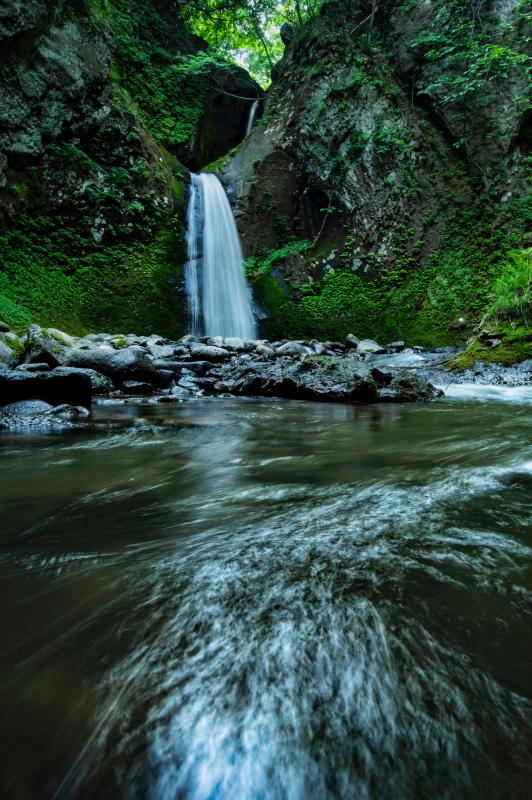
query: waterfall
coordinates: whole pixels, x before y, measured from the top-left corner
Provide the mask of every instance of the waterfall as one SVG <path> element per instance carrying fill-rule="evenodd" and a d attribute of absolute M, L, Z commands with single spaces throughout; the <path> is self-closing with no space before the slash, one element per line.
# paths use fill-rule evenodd
<path fill-rule="evenodd" d="M 221 183 L 214 174 L 191 175 L 191 186 L 187 220 L 187 261 L 185 276 L 190 328 L 193 334 L 201 335 L 249 338 L 256 338 L 256 328 L 251 303 L 250 292 L 245 279 L 244 262 L 239 238 L 231 208 Z"/>
<path fill-rule="evenodd" d="M 259 100 L 257 100 L 252 103 L 248 119 L 246 131 L 246 137 L 250 134 L 257 116 L 258 109 L 259 105 Z"/>

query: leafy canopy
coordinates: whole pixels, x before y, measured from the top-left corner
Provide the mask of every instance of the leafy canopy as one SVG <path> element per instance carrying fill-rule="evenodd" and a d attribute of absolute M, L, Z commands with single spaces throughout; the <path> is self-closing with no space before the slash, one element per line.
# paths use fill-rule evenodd
<path fill-rule="evenodd" d="M 205 40 L 222 55 L 244 66 L 256 80 L 264 86 L 269 85 L 272 66 L 282 57 L 283 45 L 279 32 L 282 25 L 286 23 L 295 28 L 301 27 L 305 21 L 316 14 L 319 8 L 320 0 L 238 0 L 184 0 L 176 4 L 179 8 L 180 16 L 187 21 L 191 29 Z"/>

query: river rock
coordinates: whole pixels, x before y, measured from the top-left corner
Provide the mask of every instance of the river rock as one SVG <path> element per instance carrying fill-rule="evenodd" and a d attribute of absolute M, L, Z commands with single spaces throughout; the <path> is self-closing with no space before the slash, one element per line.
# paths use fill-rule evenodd
<path fill-rule="evenodd" d="M 357 349 L 360 343 L 360 341 L 357 337 L 352 334 L 348 334 L 346 338 L 346 347 L 349 349 Z"/>
<path fill-rule="evenodd" d="M 276 352 L 272 348 L 267 346 L 263 344 L 259 344 L 255 349 L 256 354 L 260 356 L 268 358 L 274 356 Z"/>
<path fill-rule="evenodd" d="M 393 353 L 402 352 L 405 348 L 405 341 L 399 340 L 386 344 L 386 350 Z"/>
<path fill-rule="evenodd" d="M 0 407 L 21 400 L 43 400 L 55 406 L 66 403 L 83 406 L 87 408 L 91 407 L 92 389 L 90 379 L 85 375 L 80 374 L 60 375 L 49 372 L 30 373 L 16 370 L 1 370 L 0 375 Z"/>
<path fill-rule="evenodd" d="M 215 363 L 227 360 L 231 354 L 224 348 L 192 343 L 191 346 L 191 350 L 187 360 L 195 361 L 202 360 Z"/>
<path fill-rule="evenodd" d="M 147 382 L 135 381 L 124 381 L 122 386 L 122 390 L 124 394 L 128 395 L 141 396 L 145 396 L 149 395 L 153 393 L 153 386 Z"/>
<path fill-rule="evenodd" d="M 61 342 L 49 331 L 54 331 L 55 334 L 60 333 L 53 329 L 47 330 L 42 328 L 36 324 L 31 324 L 22 338 L 24 348 L 23 361 L 26 363 L 38 363 L 43 362 L 49 364 L 52 368 L 64 364 L 71 346 L 68 342 L 71 338 L 69 336 L 65 342 Z"/>
<path fill-rule="evenodd" d="M 312 350 L 300 342 L 290 341 L 281 345 L 276 349 L 275 354 L 279 356 L 299 356 L 306 355 L 312 353 Z"/>
<path fill-rule="evenodd" d="M 21 416 L 25 416 L 46 413 L 55 407 L 50 404 L 41 400 L 24 400 L 7 404 L 0 409 L 3 414 L 12 414 Z"/>
<path fill-rule="evenodd" d="M 142 349 L 134 346 L 116 350 L 103 346 L 87 349 L 73 348 L 68 352 L 64 365 L 68 366 L 94 370 L 110 378 L 117 387 L 125 380 L 131 380 L 146 381 L 155 385 L 160 385 L 160 378 L 153 364 Z"/>
<path fill-rule="evenodd" d="M 18 433 L 52 432 L 56 433 L 87 428 L 87 419 L 91 414 L 85 407 L 63 404 L 55 407 L 45 402 L 38 400 L 14 402 L 0 409 L 0 430 L 7 430 Z"/>
<path fill-rule="evenodd" d="M 251 352 L 256 349 L 257 342 L 253 340 L 245 339 L 238 337 L 227 337 L 223 339 L 223 345 L 225 348 L 239 352 Z"/>
<path fill-rule="evenodd" d="M 9 325 L 5 322 L 2 320 L 0 320 L 0 332 L 4 332 L 2 333 L 8 332 L 11 330 Z"/>
<path fill-rule="evenodd" d="M 436 397 L 439 393 L 433 386 L 401 370 L 391 371 L 372 368 L 366 364 L 343 358 L 334 360 L 314 356 L 304 360 L 233 363 L 213 369 L 206 377 L 196 379 L 196 384 L 210 393 L 255 396 L 268 396 L 331 402 L 408 402 Z"/>
<path fill-rule="evenodd" d="M 18 365 L 15 369 L 19 371 L 30 372 L 46 372 L 52 369 L 49 364 L 42 362 L 44 363 L 25 363 Z"/>
<path fill-rule="evenodd" d="M 12 351 L 7 345 L 0 341 L 0 367 L 9 369 L 13 368 L 17 364 L 17 360 Z"/>
<path fill-rule="evenodd" d="M 90 411 L 86 408 L 82 406 L 75 406 L 67 404 L 63 404 L 52 408 L 47 413 L 50 415 L 70 420 L 87 418 L 90 417 Z"/>
<path fill-rule="evenodd" d="M 380 354 L 385 352 L 385 349 L 379 344 L 373 340 L 367 339 L 363 339 L 358 344 L 358 350 L 364 353 L 373 354 Z"/>
<path fill-rule="evenodd" d="M 93 369 L 87 368 L 65 367 L 56 367 L 53 372 L 58 375 L 64 375 L 77 374 L 86 375 L 90 380 L 93 392 L 96 395 L 108 395 L 114 388 L 114 384 L 109 378 Z"/>

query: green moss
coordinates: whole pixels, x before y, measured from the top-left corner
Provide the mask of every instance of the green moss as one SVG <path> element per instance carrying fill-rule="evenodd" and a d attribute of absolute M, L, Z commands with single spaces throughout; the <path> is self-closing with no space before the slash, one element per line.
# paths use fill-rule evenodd
<path fill-rule="evenodd" d="M 385 342 L 400 338 L 410 344 L 441 345 L 462 342 L 464 334 L 453 329 L 452 322 L 459 316 L 465 316 L 472 326 L 482 318 L 493 297 L 511 253 L 522 240 L 528 212 L 525 201 L 515 203 L 511 209 L 502 210 L 489 204 L 489 198 L 482 198 L 472 208 L 454 214 L 448 220 L 440 248 L 432 252 L 422 265 L 411 255 L 420 249 L 414 238 L 415 228 L 397 227 L 394 237 L 395 267 L 384 270 L 371 253 L 361 258 L 368 272 L 351 270 L 354 239 L 346 239 L 346 252 L 340 256 L 341 268 L 328 273 L 298 300 L 291 299 L 286 290 L 283 303 L 279 299 L 280 285 L 274 297 L 275 303 L 269 305 L 267 295 L 264 304 L 270 317 L 263 323 L 264 330 L 273 331 L 279 336 L 312 337 L 340 339 L 350 332 Z"/>
<path fill-rule="evenodd" d="M 449 369 L 465 369 L 474 367 L 477 362 L 492 363 L 509 366 L 532 358 L 532 331 L 528 329 L 519 329 L 499 332 L 502 337 L 501 343 L 493 346 L 483 342 L 477 341 L 468 346 L 466 350 L 451 359 L 448 363 Z"/>
<path fill-rule="evenodd" d="M 0 236 L 0 314 L 12 327 L 22 327 L 33 321 L 83 334 L 92 329 L 123 332 L 156 332 L 166 335 L 180 335 L 183 331 L 182 313 L 176 286 L 183 259 L 177 221 L 160 228 L 153 240 L 145 244 L 105 244 L 96 242 L 75 219 L 47 217 L 21 219 L 21 227 Z"/>

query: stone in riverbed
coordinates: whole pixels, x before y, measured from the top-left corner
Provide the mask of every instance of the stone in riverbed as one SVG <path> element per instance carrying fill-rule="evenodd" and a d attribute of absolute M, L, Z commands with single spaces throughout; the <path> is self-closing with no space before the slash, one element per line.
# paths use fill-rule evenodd
<path fill-rule="evenodd" d="M 21 400 L 43 400 L 55 406 L 66 403 L 83 406 L 87 408 L 91 407 L 92 389 L 90 379 L 85 375 L 78 374 L 64 375 L 58 375 L 51 372 L 30 373 L 16 370 L 0 370 L 0 407 Z"/>
<path fill-rule="evenodd" d="M 42 362 L 44 363 L 26 363 L 19 365 L 15 368 L 17 371 L 32 372 L 44 372 L 49 371 L 52 369 L 49 364 Z"/>
<path fill-rule="evenodd" d="M 394 353 L 398 352 L 402 352 L 405 348 L 405 341 L 399 340 L 386 344 L 386 350 Z"/>
<path fill-rule="evenodd" d="M 87 369 L 72 367 L 58 367 L 54 369 L 53 373 L 59 375 L 79 374 L 86 375 L 90 379 L 94 395 L 108 395 L 114 388 L 113 382 L 106 376 L 92 369 L 86 368 Z"/>
<path fill-rule="evenodd" d="M 0 341 L 0 367 L 9 369 L 13 368 L 17 364 L 17 360 L 12 351 L 7 345 Z"/>
<path fill-rule="evenodd" d="M 197 361 L 201 361 L 201 360 L 215 363 L 227 360 L 231 355 L 229 351 L 224 348 L 192 343 L 191 346 L 191 352 L 186 358 L 186 360 Z"/>
<path fill-rule="evenodd" d="M 0 332 L 8 332 L 11 330 L 9 325 L 5 322 L 2 320 L 0 320 Z"/>
<path fill-rule="evenodd" d="M 352 334 L 348 334 L 346 338 L 346 347 L 349 349 L 357 349 L 360 343 L 360 341 L 357 337 Z"/>
<path fill-rule="evenodd" d="M 364 353 L 373 354 L 380 354 L 385 352 L 385 349 L 379 344 L 373 340 L 367 339 L 363 339 L 358 344 L 358 350 Z"/>
<path fill-rule="evenodd" d="M 73 348 L 69 351 L 64 366 L 92 369 L 110 378 L 117 387 L 124 381 L 129 380 L 146 381 L 155 385 L 160 385 L 160 378 L 152 362 L 140 348 L 134 347 L 126 347 L 120 350 L 116 350 L 104 346 L 87 349 Z"/>
<path fill-rule="evenodd" d="M 31 324 L 22 338 L 24 349 L 23 361 L 26 363 L 46 363 L 53 368 L 64 363 L 70 348 L 75 340 L 71 337 L 55 329 L 44 329 L 36 324 Z M 59 335 L 66 338 L 60 340 Z"/>
<path fill-rule="evenodd" d="M 257 355 L 269 358 L 275 355 L 275 351 L 271 348 L 265 345 L 260 344 L 256 347 L 255 351 Z"/>
<path fill-rule="evenodd" d="M 197 385 L 209 393 L 275 397 L 332 402 L 408 402 L 438 396 L 438 391 L 425 381 L 419 380 L 401 371 L 383 371 L 352 359 L 338 358 L 322 358 L 314 356 L 304 360 L 274 360 L 270 362 L 239 362 L 221 366 L 205 377 L 196 379 Z"/>
<path fill-rule="evenodd" d="M 124 394 L 128 395 L 139 396 L 145 396 L 149 395 L 153 393 L 153 386 L 149 383 L 137 381 L 125 381 L 122 386 L 122 390 Z"/>
<path fill-rule="evenodd" d="M 301 343 L 293 341 L 289 341 L 281 345 L 276 349 L 275 354 L 279 356 L 300 356 L 310 354 L 313 352 L 310 348 Z"/>

